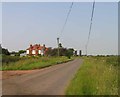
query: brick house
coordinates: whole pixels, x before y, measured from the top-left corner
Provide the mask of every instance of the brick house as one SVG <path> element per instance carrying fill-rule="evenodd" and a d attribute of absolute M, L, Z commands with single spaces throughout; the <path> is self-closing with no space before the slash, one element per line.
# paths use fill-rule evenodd
<path fill-rule="evenodd" d="M 45 54 L 48 49 L 48 48 L 45 47 L 45 45 L 42 46 L 39 44 L 32 45 L 32 43 L 28 49 L 26 49 L 26 54 L 29 55 L 33 56 L 32 55 L 34 56 L 39 55 L 45 55 Z"/>

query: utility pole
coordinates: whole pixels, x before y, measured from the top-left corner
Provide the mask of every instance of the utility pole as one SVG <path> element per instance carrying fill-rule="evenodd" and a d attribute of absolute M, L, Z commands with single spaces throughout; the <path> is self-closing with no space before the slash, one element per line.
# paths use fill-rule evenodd
<path fill-rule="evenodd" d="M 59 55 L 59 38 L 57 38 L 58 50 L 58 57 Z"/>

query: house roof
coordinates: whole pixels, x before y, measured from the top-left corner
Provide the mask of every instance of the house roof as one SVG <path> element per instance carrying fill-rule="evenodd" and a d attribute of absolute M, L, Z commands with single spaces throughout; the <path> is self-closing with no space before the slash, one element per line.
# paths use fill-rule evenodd
<path fill-rule="evenodd" d="M 30 45 L 30 47 L 26 50 L 37 50 L 35 49 L 39 50 L 42 50 L 43 48 L 47 49 L 46 48 L 45 46 L 41 46 L 41 45 L 36 44 L 34 45 Z"/>

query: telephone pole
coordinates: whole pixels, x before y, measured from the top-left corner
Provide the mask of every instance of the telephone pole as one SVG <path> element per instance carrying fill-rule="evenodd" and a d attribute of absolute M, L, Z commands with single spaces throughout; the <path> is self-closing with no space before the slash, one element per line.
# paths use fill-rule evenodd
<path fill-rule="evenodd" d="M 57 38 L 58 50 L 58 57 L 60 53 L 59 52 L 59 38 Z"/>

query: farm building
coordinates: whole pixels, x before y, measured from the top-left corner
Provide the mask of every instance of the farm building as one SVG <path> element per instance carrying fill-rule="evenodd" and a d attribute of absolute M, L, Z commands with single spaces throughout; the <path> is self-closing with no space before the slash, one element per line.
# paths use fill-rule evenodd
<path fill-rule="evenodd" d="M 45 54 L 48 49 L 49 48 L 45 47 L 45 45 L 42 46 L 39 44 L 32 45 L 32 43 L 29 48 L 26 50 L 26 54 L 29 55 L 34 55 L 32 56 L 41 55 L 45 55 Z"/>

